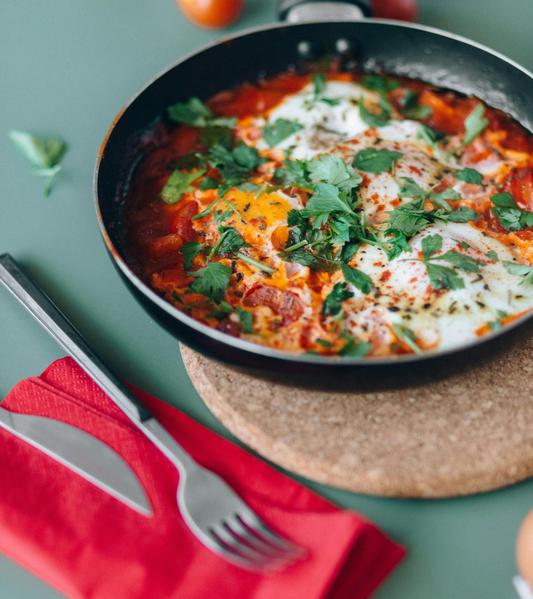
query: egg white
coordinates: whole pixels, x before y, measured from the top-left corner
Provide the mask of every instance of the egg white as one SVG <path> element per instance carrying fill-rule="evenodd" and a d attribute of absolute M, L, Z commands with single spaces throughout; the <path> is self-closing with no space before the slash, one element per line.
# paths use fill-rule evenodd
<path fill-rule="evenodd" d="M 512 315 L 533 308 L 533 285 L 519 285 L 521 278 L 508 273 L 502 262 L 517 260 L 512 248 L 487 235 L 469 223 L 438 223 L 428 226 L 409 241 L 411 250 L 390 261 L 380 248 L 363 243 L 351 264 L 372 278 L 373 288 L 367 296 L 351 285 L 354 297 L 344 303 L 345 315 L 344 329 L 361 339 L 370 340 L 379 351 L 380 344 L 385 348 L 394 340 L 391 325 L 399 324 L 411 330 L 422 345 L 430 349 L 449 350 L 476 340 L 483 324 L 497 322 L 503 314 Z M 303 128 L 280 143 L 276 148 L 290 151 L 291 158 L 310 159 L 324 153 L 336 154 L 350 165 L 357 153 L 365 148 L 386 149 L 403 153 L 392 172 L 373 174 L 360 172 L 364 179 L 358 191 L 358 206 L 363 209 L 368 222 L 378 226 L 388 219 L 387 212 L 410 199 L 398 197 L 402 177 L 410 177 L 425 191 L 447 179 L 465 198 L 465 193 L 480 193 L 481 187 L 457 182 L 453 175 L 456 170 L 468 166 L 451 161 L 451 166 L 419 136 L 420 123 L 413 121 L 396 119 L 378 129 L 369 127 L 360 117 L 359 102 L 362 96 L 366 106 L 379 106 L 379 95 L 354 83 L 344 82 L 328 82 L 322 97 L 336 99 L 338 103 L 333 105 L 315 99 L 311 86 L 283 100 L 267 117 L 272 125 L 279 117 L 302 124 Z M 436 289 L 431 286 L 426 266 L 420 261 L 423 238 L 439 234 L 444 244 L 435 257 L 452 249 L 483 262 L 480 275 L 455 269 L 466 285 L 463 289 Z M 484 176 L 501 167 L 501 161 L 493 158 L 476 167 Z M 486 257 L 489 250 L 496 251 L 498 262 Z M 446 261 L 435 261 L 439 265 L 451 267 Z M 458 242 L 469 244 L 465 250 Z"/>

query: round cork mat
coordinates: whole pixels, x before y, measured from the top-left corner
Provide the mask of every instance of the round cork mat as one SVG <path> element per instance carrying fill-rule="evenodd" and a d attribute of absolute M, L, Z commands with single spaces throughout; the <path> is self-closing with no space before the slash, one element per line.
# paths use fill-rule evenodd
<path fill-rule="evenodd" d="M 289 470 L 321 483 L 365 494 L 399 497 L 439 498 L 477 493 L 499 488 L 533 476 L 533 337 L 497 359 L 467 373 L 416 388 L 374 393 L 344 393 L 304 390 L 266 382 L 238 372 L 204 357 L 182 345 L 183 360 L 195 387 L 214 415 L 237 437 L 264 457 Z"/>

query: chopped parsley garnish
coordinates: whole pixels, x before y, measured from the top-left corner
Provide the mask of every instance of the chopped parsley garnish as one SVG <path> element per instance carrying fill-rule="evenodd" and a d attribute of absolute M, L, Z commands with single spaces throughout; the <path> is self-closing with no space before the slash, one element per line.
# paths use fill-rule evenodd
<path fill-rule="evenodd" d="M 270 274 L 275 274 L 276 270 L 265 265 L 260 262 L 253 259 L 242 252 L 237 252 L 236 256 L 246 262 L 258 268 L 258 269 Z"/>
<path fill-rule="evenodd" d="M 518 285 L 533 285 L 533 267 L 525 265 L 520 265 L 510 261 L 503 261 L 503 264 L 508 272 L 513 275 L 520 276 L 524 276 L 523 280 Z"/>
<path fill-rule="evenodd" d="M 342 333 L 342 337 L 346 340 L 346 344 L 336 353 L 340 356 L 347 357 L 358 357 L 362 358 L 368 354 L 372 347 L 371 344 L 365 341 L 361 341 L 354 337 L 346 333 Z"/>
<path fill-rule="evenodd" d="M 424 124 L 421 124 L 419 129 L 418 136 L 419 137 L 425 140 L 428 145 L 434 149 L 437 149 L 439 143 L 445 139 L 446 134 L 435 130 Z"/>
<path fill-rule="evenodd" d="M 348 288 L 347 284 L 345 283 L 336 283 L 331 291 L 325 299 L 322 306 L 322 316 L 326 318 L 330 317 L 334 319 L 337 319 L 341 317 L 343 313 L 341 302 L 345 301 L 353 297 L 355 295 Z"/>
<path fill-rule="evenodd" d="M 236 126 L 237 117 L 225 118 L 217 118 L 214 114 L 200 99 L 193 97 L 186 103 L 178 103 L 168 108 L 167 111 L 169 118 L 175 122 L 191 126 L 200 127 L 218 127 L 231 129 Z"/>
<path fill-rule="evenodd" d="M 312 81 L 314 92 L 313 101 L 321 101 L 329 105 L 334 106 L 338 105 L 340 102 L 340 100 L 336 98 L 324 98 L 323 95 L 326 89 L 327 83 L 325 76 L 323 74 L 320 74 L 313 76 Z"/>
<path fill-rule="evenodd" d="M 230 253 L 235 253 L 243 247 L 249 247 L 249 244 L 244 241 L 241 236 L 235 228 L 230 226 L 224 226 L 222 223 L 230 217 L 233 211 L 228 210 L 223 213 L 215 210 L 214 219 L 220 234 L 219 239 L 211 251 L 208 257 L 210 261 L 215 255 L 222 255 Z"/>
<path fill-rule="evenodd" d="M 424 105 L 419 105 L 418 100 L 418 94 L 411 89 L 407 89 L 402 99 L 403 109 L 403 115 L 408 119 L 424 119 L 428 118 L 433 114 L 433 110 L 430 106 Z"/>
<path fill-rule="evenodd" d="M 457 274 L 454 268 L 458 268 L 468 273 L 480 273 L 480 266 L 484 266 L 484 263 L 467 255 L 451 250 L 439 256 L 434 256 L 442 247 L 442 237 L 438 234 L 425 237 L 422 241 L 423 262 L 426 266 L 431 285 L 436 289 L 460 289 L 464 288 L 464 282 Z M 452 264 L 453 268 L 447 267 L 432 263 L 431 260 L 442 260 Z"/>
<path fill-rule="evenodd" d="M 499 310 L 497 310 L 497 313 L 498 317 L 495 321 L 489 322 L 486 323 L 491 330 L 493 332 L 497 332 L 503 329 L 503 324 L 502 319 L 506 318 L 508 315 L 505 311 Z"/>
<path fill-rule="evenodd" d="M 364 98 L 361 96 L 359 100 L 359 110 L 361 118 L 369 127 L 376 128 L 386 126 L 389 122 L 391 111 L 389 105 L 380 98 L 380 103 L 382 110 L 381 114 L 375 114 L 368 111 L 364 104 Z"/>
<path fill-rule="evenodd" d="M 341 269 L 345 279 L 347 282 L 352 284 L 356 287 L 361 290 L 362 293 L 367 294 L 369 293 L 372 287 L 372 279 L 365 273 L 344 263 L 341 263 Z"/>
<path fill-rule="evenodd" d="M 352 166 L 362 171 L 374 174 L 378 174 L 392 170 L 395 164 L 403 155 L 403 153 L 384 149 L 377 150 L 373 148 L 367 148 L 360 151 L 355 157 L 352 163 Z"/>
<path fill-rule="evenodd" d="M 29 133 L 17 130 L 10 130 L 9 136 L 13 144 L 30 162 L 35 168 L 30 170 L 30 174 L 37 176 L 45 177 L 43 188 L 43 193 L 45 197 L 49 196 L 52 186 L 52 182 L 57 173 L 61 170 L 60 160 L 63 158 L 67 147 L 64 141 L 56 137 L 41 137 L 35 136 Z"/>
<path fill-rule="evenodd" d="M 183 263 L 185 271 L 191 270 L 192 266 L 193 260 L 197 255 L 201 251 L 205 244 L 191 241 L 186 243 L 182 246 L 180 251 L 184 258 L 184 262 Z"/>
<path fill-rule="evenodd" d="M 189 271 L 186 273 L 196 278 L 188 288 L 193 292 L 204 296 L 216 304 L 220 304 L 224 299 L 229 283 L 232 272 L 231 268 L 219 262 L 209 262 L 206 267 L 193 271 Z"/>
<path fill-rule="evenodd" d="M 497 254 L 494 250 L 489 250 L 486 255 L 489 259 L 495 262 L 496 262 L 500 259 L 499 258 Z"/>
<path fill-rule="evenodd" d="M 204 177 L 198 187 L 198 189 L 203 191 L 208 190 L 216 189 L 220 186 L 220 182 L 216 179 L 208 177 Z"/>
<path fill-rule="evenodd" d="M 511 193 L 504 192 L 493 195 L 490 199 L 496 205 L 490 209 L 507 231 L 518 231 L 522 230 L 527 226 L 533 226 L 533 213 L 521 209 L 516 203 Z"/>
<path fill-rule="evenodd" d="M 459 146 L 446 155 L 446 159 L 448 159 L 467 145 L 475 140 L 475 139 L 487 126 L 490 122 L 484 117 L 485 107 L 480 102 L 465 120 L 464 124 L 465 126 L 465 133 L 462 141 Z"/>
<path fill-rule="evenodd" d="M 435 193 L 431 191 L 424 191 L 410 178 L 402 177 L 404 183 L 399 193 L 399 197 L 414 197 L 414 200 L 399 207 L 392 211 L 388 212 L 390 216 L 388 221 L 389 229 L 403 232 L 407 236 L 412 236 L 429 224 L 438 220 L 446 222 L 458 222 L 462 223 L 481 218 L 474 210 L 463 207 L 453 211 L 446 200 L 457 200 L 461 198 L 454 190 L 450 188 L 440 193 Z M 436 207 L 433 211 L 427 211 L 424 206 L 427 197 Z"/>
<path fill-rule="evenodd" d="M 470 184 L 481 185 L 483 180 L 483 175 L 474 169 L 470 168 L 465 168 L 455 173 L 455 177 L 459 180 L 463 181 Z"/>
<path fill-rule="evenodd" d="M 205 168 L 191 173 L 186 173 L 176 170 L 173 172 L 160 194 L 161 199 L 170 205 L 179 201 L 186 192 L 194 191 L 195 188 L 190 184 L 205 173 Z"/>
<path fill-rule="evenodd" d="M 267 123 L 262 131 L 263 138 L 271 148 L 274 147 L 281 142 L 303 128 L 303 125 L 293 121 L 279 118 L 271 125 Z"/>
<path fill-rule="evenodd" d="M 424 353 L 421 349 L 416 343 L 416 339 L 414 333 L 408 328 L 398 324 L 393 324 L 392 329 L 397 338 L 406 345 L 418 355 L 422 355 Z"/>
<path fill-rule="evenodd" d="M 237 305 L 236 310 L 238 315 L 242 329 L 244 334 L 254 334 L 255 332 L 253 328 L 253 313 L 249 311 L 245 310 L 241 307 Z"/>

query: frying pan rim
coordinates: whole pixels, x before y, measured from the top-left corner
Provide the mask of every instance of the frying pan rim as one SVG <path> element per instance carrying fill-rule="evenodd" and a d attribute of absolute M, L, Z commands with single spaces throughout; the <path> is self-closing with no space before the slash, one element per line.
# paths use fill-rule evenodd
<path fill-rule="evenodd" d="M 350 369 L 358 366 L 363 368 L 368 366 L 383 367 L 395 365 L 421 364 L 463 352 L 506 335 L 533 318 L 533 312 L 523 315 L 500 330 L 465 344 L 442 351 L 429 352 L 421 355 L 415 354 L 407 354 L 383 358 L 361 358 L 328 356 L 289 352 L 261 345 L 223 333 L 196 320 L 180 311 L 158 295 L 131 270 L 115 247 L 109 236 L 101 213 L 98 194 L 98 175 L 108 141 L 116 126 L 126 111 L 141 94 L 166 73 L 193 57 L 219 45 L 256 33 L 269 30 L 318 24 L 349 23 L 341 20 L 318 20 L 301 23 L 288 23 L 282 22 L 248 28 L 235 34 L 204 45 L 184 55 L 160 71 L 140 88 L 130 99 L 117 114 L 106 134 L 99 150 L 93 175 L 93 190 L 95 207 L 98 223 L 104 242 L 114 261 L 128 279 L 144 296 L 169 315 L 199 333 L 238 350 L 276 360 L 311 365 L 316 364 Z M 509 64 L 533 79 L 533 73 L 523 67 L 515 61 L 496 51 L 470 39 L 436 28 L 424 25 L 393 20 L 368 18 L 352 22 L 364 24 L 368 23 L 419 30 L 457 41 L 476 48 L 494 56 Z"/>

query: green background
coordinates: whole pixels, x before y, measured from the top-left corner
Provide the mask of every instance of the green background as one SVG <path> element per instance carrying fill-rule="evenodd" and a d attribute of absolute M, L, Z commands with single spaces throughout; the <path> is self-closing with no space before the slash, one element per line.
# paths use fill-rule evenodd
<path fill-rule="evenodd" d="M 4 0 L 0 9 L 0 160 L 1 168 L 0 253 L 10 252 L 44 289 L 121 376 L 174 405 L 221 434 L 231 437 L 203 404 L 184 371 L 176 340 L 152 322 L 127 292 L 105 252 L 96 221 L 92 193 L 92 174 L 99 146 L 116 113 L 143 84 L 183 54 L 240 29 L 275 21 L 275 0 L 248 0 L 242 19 L 226 32 L 200 30 L 184 19 L 172 0 L 146 1 L 132 0 Z M 367 497 L 326 487 L 304 480 L 306 484 L 338 504 L 365 514 L 410 551 L 407 558 L 377 593 L 376 599 L 443 599 L 460 598 L 509 599 L 516 596 L 510 580 L 516 572 L 514 545 L 519 524 L 533 504 L 533 481 L 475 497 L 433 501 L 410 501 Z M 533 70 L 532 36 L 533 0 L 421 0 L 419 22 L 465 36 L 503 53 L 526 68 Z M 39 373 L 63 354 L 59 347 L 2 287 L 0 291 L 0 397 L 4 397 L 19 380 Z M 12 148 L 6 134 L 10 128 L 63 137 L 70 146 L 51 197 L 42 198 L 40 179 L 28 175 L 26 160 Z M 58 599 L 59 593 L 0 555 L 0 599 Z"/>

